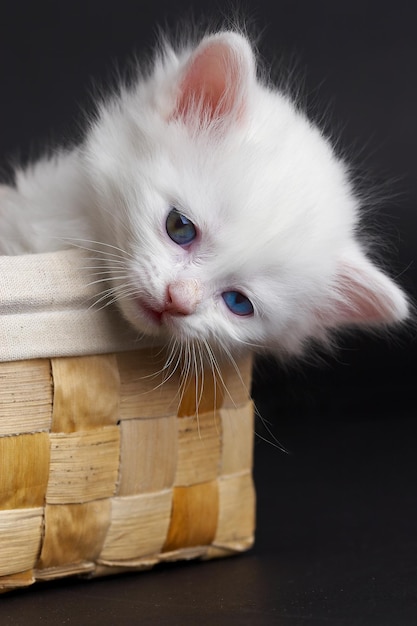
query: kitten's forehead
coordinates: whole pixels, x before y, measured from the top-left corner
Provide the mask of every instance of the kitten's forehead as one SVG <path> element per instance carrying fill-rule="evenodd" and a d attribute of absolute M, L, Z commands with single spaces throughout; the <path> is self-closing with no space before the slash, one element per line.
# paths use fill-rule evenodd
<path fill-rule="evenodd" d="M 252 133 L 241 133 L 216 142 L 206 138 L 192 141 L 181 153 L 181 141 L 176 142 L 175 156 L 170 154 L 171 175 L 165 178 L 167 193 L 178 199 L 180 206 L 201 231 L 212 250 L 232 272 L 244 268 L 261 269 L 284 264 L 297 259 L 303 251 L 314 254 L 317 247 L 337 245 L 338 233 L 342 236 L 348 231 L 356 209 L 356 201 L 352 195 L 343 166 L 334 157 L 328 145 L 316 132 L 307 132 L 303 140 L 290 145 L 281 137 L 281 144 L 277 143 L 279 138 L 256 136 Z M 182 141 L 183 148 L 189 142 Z"/>
<path fill-rule="evenodd" d="M 239 276 L 280 271 L 300 265 L 306 271 L 323 257 L 323 249 L 329 255 L 336 252 L 347 233 L 351 232 L 357 209 L 357 204 L 342 163 L 336 159 L 329 144 L 313 126 L 281 97 L 276 95 L 266 96 L 253 115 L 239 126 L 220 136 L 209 129 L 198 133 L 189 131 L 183 124 L 159 120 L 156 124 L 140 125 L 140 133 L 135 135 L 129 161 L 122 164 L 133 173 L 129 180 L 137 181 L 137 198 L 145 213 L 149 204 L 149 215 L 156 207 L 158 220 L 165 219 L 169 204 L 175 206 L 194 222 L 201 235 L 201 251 L 205 267 L 216 275 L 234 275 Z M 132 211 L 138 204 L 132 203 Z"/>
<path fill-rule="evenodd" d="M 284 227 L 316 214 L 333 205 L 331 212 L 334 220 L 339 202 L 352 203 L 352 189 L 348 182 L 344 165 L 334 155 L 332 148 L 316 128 L 311 126 L 305 118 L 296 115 L 285 107 L 285 119 L 276 119 L 273 107 L 268 119 L 262 119 L 262 112 L 241 128 L 234 128 L 225 137 L 212 136 L 210 132 L 189 136 L 182 128 L 174 128 L 166 135 L 168 154 L 181 188 L 178 192 L 183 194 L 191 209 L 208 216 L 211 211 L 227 220 L 244 219 L 260 237 L 265 226 L 277 221 Z"/>

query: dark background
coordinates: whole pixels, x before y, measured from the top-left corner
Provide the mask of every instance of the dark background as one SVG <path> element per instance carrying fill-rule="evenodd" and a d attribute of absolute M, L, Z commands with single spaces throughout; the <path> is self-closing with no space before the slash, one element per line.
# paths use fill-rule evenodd
<path fill-rule="evenodd" d="M 340 339 L 340 350 L 314 364 L 280 367 L 268 359 L 260 362 L 255 372 L 254 395 L 264 421 L 257 424 L 255 473 L 258 495 L 258 527 L 256 548 L 242 557 L 222 561 L 162 567 L 152 572 L 87 582 L 63 581 L 0 598 L 0 621 L 5 625 L 41 623 L 54 624 L 237 624 L 405 626 L 417 624 L 416 381 L 416 329 L 410 326 L 387 338 L 354 335 Z M 366 219 L 366 226 L 383 237 L 385 257 L 412 298 L 417 292 L 417 44 L 416 21 L 412 2 L 247 0 L 242 10 L 260 35 L 259 46 L 263 57 L 274 61 L 278 76 L 292 68 L 310 115 L 319 119 L 325 113 L 326 128 L 339 136 L 341 147 L 351 154 L 358 177 L 379 189 L 377 206 Z M 110 83 L 116 66 L 124 67 L 127 60 L 148 50 L 155 40 L 157 25 L 174 26 L 179 18 L 228 15 L 227 3 L 206 1 L 117 0 L 10 2 L 1 3 L 0 56 L 0 165 L 3 180 L 11 175 L 10 160 L 23 161 L 39 153 L 45 144 L 74 141 L 80 134 L 84 110 L 90 108 L 92 85 Z M 287 455 L 273 445 L 276 438 L 290 451 Z"/>

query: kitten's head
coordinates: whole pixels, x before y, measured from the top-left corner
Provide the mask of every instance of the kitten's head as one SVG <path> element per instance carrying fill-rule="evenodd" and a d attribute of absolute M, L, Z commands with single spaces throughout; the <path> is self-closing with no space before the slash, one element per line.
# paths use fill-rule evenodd
<path fill-rule="evenodd" d="M 248 41 L 240 34 L 225 32 L 204 38 L 197 47 L 187 48 L 178 53 L 167 47 L 147 77 L 103 106 L 85 147 L 86 168 L 95 188 L 93 218 L 111 274 L 110 285 L 125 317 L 142 332 L 185 340 L 194 339 L 227 348 L 243 347 L 287 353 L 298 352 L 310 338 L 325 339 L 329 331 L 343 326 L 385 324 L 402 320 L 407 314 L 407 301 L 399 288 L 367 259 L 357 239 L 358 201 L 353 192 L 344 167 L 320 132 L 297 110 L 287 97 L 257 80 L 254 54 Z"/>

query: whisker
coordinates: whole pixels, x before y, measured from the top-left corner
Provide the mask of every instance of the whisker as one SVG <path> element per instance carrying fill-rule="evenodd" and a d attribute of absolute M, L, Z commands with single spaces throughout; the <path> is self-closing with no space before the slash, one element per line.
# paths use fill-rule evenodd
<path fill-rule="evenodd" d="M 263 417 L 256 406 L 254 405 L 255 416 L 259 418 L 264 428 L 269 436 L 271 437 L 272 441 L 261 435 L 255 429 L 255 433 L 257 437 L 276 448 L 280 449 L 283 453 L 289 454 L 289 452 L 277 438 L 274 434 L 269 426 L 267 421 Z"/>
<path fill-rule="evenodd" d="M 123 249 L 117 246 L 104 242 L 94 240 L 73 238 L 67 238 L 67 241 L 77 248 L 97 253 L 101 255 L 105 255 L 108 257 L 114 257 L 120 259 L 125 259 L 127 255 L 128 258 L 135 259 L 134 255 Z M 93 244 L 99 246 L 99 248 L 95 248 L 81 244 Z M 101 247 L 108 248 L 111 250 L 116 252 L 112 252 L 106 249 L 102 250 Z M 122 254 L 115 254 L 118 252 Z"/>
<path fill-rule="evenodd" d="M 193 342 L 193 362 L 194 366 L 195 386 L 195 409 L 196 413 L 195 415 L 197 422 L 197 426 L 198 436 L 201 440 L 201 434 L 199 416 L 199 405 L 201 397 L 202 381 L 201 382 L 201 387 L 200 384 L 198 366 L 196 351 L 196 346 L 197 346 L 196 342 Z"/>
<path fill-rule="evenodd" d="M 203 358 L 201 345 L 199 341 L 196 344 L 197 351 L 199 358 L 200 367 L 201 375 L 201 384 L 200 393 L 197 402 L 197 407 L 199 407 L 203 395 L 204 387 L 204 379 L 205 373 L 204 362 Z"/>
<path fill-rule="evenodd" d="M 250 395 L 250 391 L 247 387 L 243 379 L 239 368 L 235 360 L 230 351 L 226 345 L 223 345 L 222 348 L 227 356 L 235 371 L 238 376 L 239 379 L 241 384 L 248 396 L 249 397 Z"/>
<path fill-rule="evenodd" d="M 95 269 L 99 270 L 103 273 L 107 271 L 110 272 L 113 268 L 118 270 L 122 268 L 126 268 L 126 261 L 124 260 L 110 259 L 111 265 L 108 264 L 108 260 L 101 258 L 103 259 L 89 259 L 89 262 L 97 261 L 101 261 L 100 265 L 83 266 L 82 269 L 85 270 L 90 270 Z M 118 265 L 121 267 L 114 267 Z"/>
<path fill-rule="evenodd" d="M 126 221 L 116 212 L 112 211 L 102 204 L 101 209 L 105 211 L 108 215 L 110 215 L 112 219 L 116 218 L 118 222 L 124 229 L 130 237 L 131 233 L 127 226 Z M 124 207 L 123 203 L 122 202 L 122 207 Z"/>
<path fill-rule="evenodd" d="M 169 341 L 168 346 L 162 345 L 158 351 L 155 356 L 157 357 L 161 356 L 163 352 L 169 353 L 165 360 L 164 365 L 157 371 L 147 375 L 142 376 L 141 379 L 142 380 L 156 377 L 163 374 L 166 370 L 170 368 L 172 362 L 175 356 L 175 353 L 177 349 L 176 344 L 176 339 L 172 337 Z"/>
<path fill-rule="evenodd" d="M 215 418 L 216 431 L 219 435 L 219 433 L 215 416 L 216 416 L 217 404 L 217 387 L 218 385 L 214 363 L 215 358 L 205 338 L 202 338 L 202 348 L 204 347 L 206 351 L 208 363 L 210 366 L 213 382 L 213 401 L 214 403 L 213 408 L 214 420 Z"/>
<path fill-rule="evenodd" d="M 216 372 L 219 379 L 224 390 L 228 395 L 233 404 L 235 404 L 233 399 L 227 387 L 225 382 L 219 365 L 215 355 L 211 347 L 205 338 L 203 340 L 204 344 L 208 353 L 211 364 L 212 364 L 213 378 L 215 378 Z"/>
<path fill-rule="evenodd" d="M 129 278 L 129 276 L 125 274 L 124 274 L 120 276 L 115 276 L 98 279 L 95 280 L 88 283 L 87 284 L 86 286 L 91 286 L 105 282 L 107 283 L 111 280 L 125 280 L 123 279 Z"/>
<path fill-rule="evenodd" d="M 258 344 L 236 337 L 233 338 L 240 344 L 243 345 L 252 349 L 261 350 L 262 352 L 265 350 L 265 346 L 261 344 Z"/>
<path fill-rule="evenodd" d="M 181 371 L 179 389 L 179 400 L 178 409 L 183 401 L 186 390 L 190 383 L 191 359 L 190 341 L 186 339 L 184 344 L 180 344 L 181 348 L 181 354 L 180 354 L 182 366 Z"/>
<path fill-rule="evenodd" d="M 107 302 L 101 307 L 96 310 L 101 310 L 123 299 L 128 299 L 136 295 L 137 291 L 136 287 L 127 286 L 124 291 L 114 287 L 109 289 L 105 291 L 101 297 L 96 300 L 89 308 L 95 308 L 99 303 L 104 301 L 108 298 L 112 298 Z"/>
<path fill-rule="evenodd" d="M 273 441 L 271 441 L 257 432 L 255 430 L 255 434 L 257 438 L 261 440 L 287 454 L 290 454 L 288 450 L 279 443 L 280 442 L 276 443 Z"/>

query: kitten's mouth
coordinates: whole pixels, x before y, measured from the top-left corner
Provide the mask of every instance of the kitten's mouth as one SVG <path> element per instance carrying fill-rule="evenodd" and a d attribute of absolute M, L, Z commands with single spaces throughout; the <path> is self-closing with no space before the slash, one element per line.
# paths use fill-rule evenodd
<path fill-rule="evenodd" d="M 143 316 L 154 326 L 160 326 L 164 323 L 170 327 L 172 322 L 176 328 L 175 318 L 183 318 L 194 314 L 202 299 L 202 291 L 200 283 L 195 279 L 171 281 L 167 286 L 166 292 L 164 300 L 160 304 L 151 297 L 141 296 L 136 296 L 136 304 L 141 316 Z M 153 304 L 156 304 L 156 308 L 154 308 Z"/>
<path fill-rule="evenodd" d="M 154 324 L 160 326 L 162 325 L 162 316 L 164 311 L 159 311 L 141 302 L 138 303 L 138 304 L 141 311 L 145 314 L 146 318 Z"/>
<path fill-rule="evenodd" d="M 156 309 L 140 300 L 137 300 L 137 304 L 138 308 L 142 315 L 144 315 L 149 322 L 155 326 L 160 326 L 164 325 L 164 322 L 169 324 L 169 320 L 173 318 L 180 317 L 184 317 L 186 314 L 179 310 L 174 306 L 167 302 L 162 309 Z"/>

